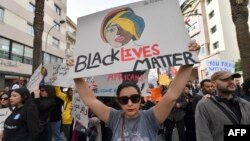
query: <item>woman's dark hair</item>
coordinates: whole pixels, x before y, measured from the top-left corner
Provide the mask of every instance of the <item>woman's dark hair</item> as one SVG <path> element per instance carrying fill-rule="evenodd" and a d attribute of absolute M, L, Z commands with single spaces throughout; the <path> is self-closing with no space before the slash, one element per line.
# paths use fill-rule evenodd
<path fill-rule="evenodd" d="M 0 95 L 0 98 L 5 95 L 7 95 L 8 99 L 10 96 L 10 94 L 9 93 L 4 91 L 4 93 L 3 91 Z"/>
<path fill-rule="evenodd" d="M 48 94 L 48 97 L 55 97 L 56 91 L 55 93 L 55 88 L 53 86 L 49 85 L 41 85 L 40 84 L 39 89 L 43 88 Z"/>
<path fill-rule="evenodd" d="M 23 104 L 27 101 L 30 96 L 30 93 L 28 89 L 26 88 L 20 87 L 22 88 L 15 89 L 11 91 L 13 92 L 14 91 L 15 92 L 19 94 L 20 94 L 21 98 L 22 98 L 22 102 Z"/>
<path fill-rule="evenodd" d="M 123 88 L 132 87 L 136 89 L 139 95 L 141 95 L 141 92 L 139 87 L 136 83 L 128 81 L 121 83 L 118 87 L 116 93 L 117 96 L 121 95 L 120 94 L 120 92 Z"/>

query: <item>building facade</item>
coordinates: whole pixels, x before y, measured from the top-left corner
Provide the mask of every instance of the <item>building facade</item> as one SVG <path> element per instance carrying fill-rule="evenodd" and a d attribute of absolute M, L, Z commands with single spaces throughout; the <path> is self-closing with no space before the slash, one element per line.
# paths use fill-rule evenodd
<path fill-rule="evenodd" d="M 231 9 L 230 2 L 223 0 L 196 0 L 192 5 L 185 9 L 184 14 L 184 19 L 187 24 L 187 28 L 192 39 L 194 39 L 201 45 L 201 49 L 199 55 L 200 63 L 197 67 L 197 72 L 195 72 L 199 79 L 200 80 L 211 77 L 208 75 L 207 64 L 207 60 L 224 60 L 236 62 L 239 61 L 240 57 L 237 40 L 236 35 L 235 26 L 232 20 Z"/>
<path fill-rule="evenodd" d="M 1 0 L 0 3 L 0 69 L 0 88 L 11 84 L 13 80 L 20 77 L 29 78 L 32 72 L 33 54 L 33 40 L 34 36 L 33 27 L 33 23 L 35 7 L 35 0 Z M 67 45 L 66 36 L 66 12 L 67 8 L 66 6 L 67 0 L 45 0 L 44 15 L 44 30 L 42 38 L 43 63 L 63 62 L 65 56 L 65 50 Z"/>
<path fill-rule="evenodd" d="M 77 28 L 75 27 L 77 27 L 75 23 L 68 17 L 67 16 L 66 23 L 66 40 L 67 44 L 66 46 L 65 55 L 69 54 L 70 55 L 72 56 L 73 55 L 73 51 L 75 47 L 76 39 L 76 32 Z"/>

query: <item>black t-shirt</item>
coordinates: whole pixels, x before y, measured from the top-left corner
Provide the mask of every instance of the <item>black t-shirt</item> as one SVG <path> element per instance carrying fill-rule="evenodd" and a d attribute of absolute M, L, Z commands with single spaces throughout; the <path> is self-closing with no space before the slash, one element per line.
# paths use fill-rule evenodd
<path fill-rule="evenodd" d="M 21 108 L 15 108 L 5 121 L 4 126 L 4 136 L 3 141 L 35 141 L 36 136 L 38 131 L 38 113 L 34 110 L 37 110 L 33 107 L 28 108 L 28 109 L 24 107 L 19 107 Z"/>
<path fill-rule="evenodd" d="M 223 100 L 223 102 L 230 108 L 228 109 L 232 109 L 230 110 L 235 114 L 239 121 L 241 120 L 242 116 L 240 109 L 239 103 L 235 101 L 231 100 Z"/>

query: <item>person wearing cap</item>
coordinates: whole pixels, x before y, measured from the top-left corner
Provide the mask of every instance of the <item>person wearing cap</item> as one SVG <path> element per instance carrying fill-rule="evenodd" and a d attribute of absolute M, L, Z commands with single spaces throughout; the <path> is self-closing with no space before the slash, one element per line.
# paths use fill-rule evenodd
<path fill-rule="evenodd" d="M 28 89 L 24 88 L 19 88 L 12 91 L 10 97 L 10 102 L 11 106 L 15 107 L 11 114 L 8 116 L 4 123 L 4 128 L 3 137 L 2 141 L 36 141 L 36 137 L 38 133 L 39 127 L 38 109 L 37 108 L 34 103 L 32 99 L 30 99 L 30 94 Z"/>
<path fill-rule="evenodd" d="M 204 141 L 202 140 L 211 141 L 224 141 L 224 125 L 243 124 L 250 125 L 250 103 L 243 99 L 234 95 L 236 88 L 234 81 L 234 79 L 237 75 L 237 74 L 225 71 L 219 71 L 214 73 L 211 77 L 211 81 L 214 86 L 216 91 L 215 95 L 213 95 L 209 98 L 205 98 L 201 99 L 197 105 L 195 113 L 196 133 L 197 141 Z M 225 110 L 225 113 L 219 106 L 220 104 Z M 228 114 L 227 116 L 226 111 Z"/>

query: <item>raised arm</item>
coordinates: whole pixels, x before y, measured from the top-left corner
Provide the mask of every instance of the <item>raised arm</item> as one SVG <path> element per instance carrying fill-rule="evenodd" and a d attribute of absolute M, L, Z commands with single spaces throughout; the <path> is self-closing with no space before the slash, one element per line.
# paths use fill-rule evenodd
<path fill-rule="evenodd" d="M 56 96 L 62 100 L 65 101 L 66 99 L 66 94 L 62 92 L 59 86 L 55 86 Z"/>
<path fill-rule="evenodd" d="M 158 103 L 154 106 L 154 110 L 156 118 L 160 124 L 163 123 L 168 116 L 176 102 L 187 82 L 192 71 L 192 66 L 181 66 L 176 76 L 169 87 L 168 91 L 167 92 Z"/>
<path fill-rule="evenodd" d="M 88 83 L 82 78 L 76 78 L 78 79 L 74 79 L 76 87 L 80 97 L 84 103 L 86 105 L 91 109 L 93 113 L 97 115 L 97 117 L 106 123 L 108 120 L 110 112 L 110 107 L 107 106 L 100 101 L 95 97 L 93 92 L 89 87 Z"/>
<path fill-rule="evenodd" d="M 168 116 L 176 102 L 176 101 L 181 94 L 191 74 L 193 65 L 183 65 L 185 66 L 181 66 L 176 76 L 170 85 L 168 90 L 167 92 L 162 98 L 159 102 L 159 103 L 155 105 L 154 110 L 154 111 L 156 118 L 160 124 L 163 123 Z M 200 47 L 199 46 L 195 41 L 191 41 L 188 47 L 190 51 L 196 51 L 198 52 Z"/>

